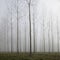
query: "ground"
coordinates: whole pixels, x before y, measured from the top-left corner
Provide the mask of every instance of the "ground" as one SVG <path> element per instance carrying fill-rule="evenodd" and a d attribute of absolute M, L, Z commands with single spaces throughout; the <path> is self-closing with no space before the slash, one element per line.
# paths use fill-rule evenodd
<path fill-rule="evenodd" d="M 60 60 L 60 53 L 32 53 L 32 56 L 29 55 L 29 53 L 0 53 L 0 60 Z"/>

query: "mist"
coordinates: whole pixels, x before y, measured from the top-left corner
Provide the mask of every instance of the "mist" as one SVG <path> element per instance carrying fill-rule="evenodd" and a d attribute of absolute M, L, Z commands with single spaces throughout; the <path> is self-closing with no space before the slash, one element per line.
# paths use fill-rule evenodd
<path fill-rule="evenodd" d="M 58 0 L 31 0 L 30 9 L 30 14 L 31 26 L 31 30 L 30 32 L 30 27 L 29 22 L 30 24 L 29 19 L 29 4 L 28 6 L 29 0 L 18 0 L 18 3 L 17 0 L 0 0 L 0 52 L 17 52 L 18 49 L 18 52 L 30 52 L 30 37 L 31 39 L 31 48 L 32 52 L 60 52 L 60 1 Z M 30 35 L 31 32 L 31 37 Z"/>

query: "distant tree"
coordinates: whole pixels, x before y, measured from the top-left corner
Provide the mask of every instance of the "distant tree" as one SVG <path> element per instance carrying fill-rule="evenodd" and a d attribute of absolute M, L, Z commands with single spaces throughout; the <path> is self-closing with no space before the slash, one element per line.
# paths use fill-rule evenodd
<path fill-rule="evenodd" d="M 21 43 L 22 45 L 21 40 L 21 28 L 20 31 L 20 53 L 21 51 Z M 20 29 L 21 27 L 21 22 L 20 24 Z"/>
<path fill-rule="evenodd" d="M 1 21 L 2 26 L 1 26 L 3 29 L 3 35 L 4 43 L 3 41 L 4 45 L 4 51 L 7 52 L 8 50 L 8 43 L 7 36 L 8 38 L 7 33 L 8 33 L 7 30 L 7 25 L 8 21 L 7 23 L 8 19 L 7 15 L 3 16 L 5 17 L 1 17 L 1 19 L 2 23 Z"/>
<path fill-rule="evenodd" d="M 25 53 L 26 51 L 26 20 L 25 22 Z"/>
<path fill-rule="evenodd" d="M 59 51 L 59 29 L 58 25 L 59 27 L 58 23 L 59 25 L 58 20 L 58 15 L 57 17 L 57 40 L 58 44 L 57 42 L 58 46 L 57 44 L 58 48 L 58 53 Z"/>
<path fill-rule="evenodd" d="M 12 7 L 11 9 L 11 52 L 13 52 L 13 41 L 12 37 L 13 39 L 12 35 L 13 31 L 12 33 L 13 26 L 12 28 Z"/>
<path fill-rule="evenodd" d="M 13 41 L 12 36 L 13 31 L 12 33 L 13 26 L 12 28 L 12 22 L 13 10 L 14 8 L 16 10 L 16 14 L 17 18 L 16 16 L 17 23 L 17 52 L 19 52 L 19 47 L 18 46 L 19 46 L 18 42 L 18 38 L 19 32 L 18 30 L 19 26 L 18 28 L 19 24 L 18 21 L 19 23 L 18 12 L 19 14 L 18 9 L 19 9 L 18 4 L 19 0 L 15 0 L 16 2 L 14 5 L 12 0 L 11 1 L 10 7 L 8 7 L 9 12 L 10 10 L 11 20 L 10 18 L 11 22 L 11 53 L 13 50 L 13 42 L 12 39 Z"/>
<path fill-rule="evenodd" d="M 50 51 L 50 20 L 49 18 L 48 27 L 48 39 L 49 49 L 49 53 Z"/>
<path fill-rule="evenodd" d="M 7 41 L 7 50 L 9 53 L 9 46 L 8 35 L 8 19 L 10 18 L 7 18 L 6 21 L 6 33 L 7 37 L 6 35 Z M 7 15 L 7 17 L 8 17 L 8 16 Z"/>
<path fill-rule="evenodd" d="M 34 13 L 33 14 L 33 32 L 34 44 L 34 53 L 35 51 L 35 24 Z"/>
<path fill-rule="evenodd" d="M 11 24 L 10 25 L 11 25 L 11 52 L 13 51 L 13 43 L 12 43 L 12 29 L 14 29 L 12 28 L 12 5 L 9 4 L 10 1 L 9 0 L 7 1 L 7 9 L 8 9 L 8 14 L 9 16 L 7 16 L 8 18 L 11 21 Z M 7 22 L 7 44 L 8 44 L 9 41 L 8 41 L 8 22 Z M 11 16 L 9 17 L 9 16 Z M 7 46 L 9 46 L 7 45 Z M 12 2 L 12 1 L 11 2 Z M 9 18 L 10 18 L 10 19 Z M 7 48 L 8 48 L 8 47 Z"/>
<path fill-rule="evenodd" d="M 47 27 L 46 25 L 45 27 L 45 22 L 46 14 L 47 12 L 46 11 L 46 7 L 47 6 L 43 5 L 43 8 L 42 11 L 43 9 L 42 13 L 42 17 L 43 21 L 42 19 L 43 24 L 42 22 L 43 30 L 43 47 L 45 53 L 45 30 Z"/>
<path fill-rule="evenodd" d="M 13 16 L 13 13 L 16 13 L 16 20 L 17 20 L 17 51 L 19 53 L 19 11 L 18 10 L 19 9 L 19 6 L 18 3 L 19 3 L 19 0 L 15 0 L 15 1 L 11 0 L 11 6 L 8 9 L 10 9 L 10 14 L 11 14 L 11 52 L 13 50 L 13 45 L 12 44 L 13 44 L 13 41 L 12 40 L 14 40 L 12 39 L 12 34 L 13 32 L 12 32 L 13 27 L 12 27 L 12 16 Z M 14 8 L 16 12 L 13 11 Z M 20 46 L 20 50 L 21 50 L 21 46 Z M 21 40 L 20 41 L 21 41 Z M 20 42 L 21 43 L 21 42 Z M 21 45 L 21 44 L 20 45 Z"/>
<path fill-rule="evenodd" d="M 44 20 L 45 16 L 43 16 L 43 36 L 44 48 L 44 53 L 45 51 L 45 33 L 44 24 Z"/>
<path fill-rule="evenodd" d="M 54 37 L 53 36 L 53 20 L 51 15 L 51 31 L 52 43 L 52 53 L 53 51 L 53 44 L 54 46 L 53 41 Z"/>
<path fill-rule="evenodd" d="M 18 42 L 19 38 L 18 40 L 19 32 L 19 28 L 18 30 L 19 26 L 19 20 L 18 13 L 19 15 L 18 7 L 19 9 L 18 4 L 19 1 L 17 0 L 17 11 L 16 9 L 17 14 L 17 52 L 19 52 L 19 47 L 18 46 L 19 46 Z"/>

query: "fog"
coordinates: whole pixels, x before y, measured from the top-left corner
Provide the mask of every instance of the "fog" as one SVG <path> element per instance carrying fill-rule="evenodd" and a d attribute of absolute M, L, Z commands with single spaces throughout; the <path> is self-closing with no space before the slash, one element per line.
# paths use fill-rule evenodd
<path fill-rule="evenodd" d="M 18 0 L 18 4 L 17 5 L 17 0 L 0 0 L 0 52 L 11 52 L 12 49 L 12 52 L 17 52 L 17 44 L 18 46 L 19 53 L 20 52 L 29 52 L 30 50 L 30 35 L 29 30 L 30 32 L 29 19 L 29 9 L 28 2 L 30 1 L 26 0 Z M 32 51 L 33 53 L 35 48 L 35 52 L 60 52 L 60 1 L 58 0 L 31 0 L 30 12 L 31 16 L 31 41 L 32 45 L 31 43 L 32 49 Z M 17 18 L 18 17 L 18 26 L 17 25 Z M 17 43 L 17 35 L 18 37 L 18 44 Z M 18 12 L 17 12 L 17 6 L 18 8 Z M 18 30 L 17 32 L 17 27 L 18 27 Z M 17 15 L 17 13 L 18 13 L 18 16 Z M 16 34 L 18 33 L 18 35 Z"/>

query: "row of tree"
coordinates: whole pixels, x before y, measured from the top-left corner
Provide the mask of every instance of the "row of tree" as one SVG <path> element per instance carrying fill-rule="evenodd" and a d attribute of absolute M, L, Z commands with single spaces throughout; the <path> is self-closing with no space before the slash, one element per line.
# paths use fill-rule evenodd
<path fill-rule="evenodd" d="M 26 3 L 27 3 L 29 9 L 28 11 L 29 11 L 29 33 L 30 35 L 29 36 L 30 36 L 30 39 L 29 40 L 30 40 L 30 57 L 32 55 L 32 37 L 31 36 L 32 34 L 31 34 L 31 31 L 32 29 L 31 29 L 31 24 L 32 24 L 32 22 L 31 22 L 31 4 L 32 4 L 31 2 L 32 2 L 32 0 L 29 0 L 30 1 L 26 0 Z M 19 4 L 18 3 L 19 3 L 19 0 L 16 0 L 16 3 L 14 8 L 16 8 L 16 20 L 17 20 L 17 51 L 19 53 L 19 43 L 18 42 L 19 42 Z M 55 42 L 53 40 L 54 37 L 53 37 L 53 27 L 52 26 L 53 26 L 53 23 L 52 23 L 52 16 L 51 16 L 51 20 L 50 19 L 48 23 L 49 25 L 48 26 L 49 28 L 48 28 L 48 39 L 49 39 L 49 42 L 48 42 L 49 43 L 49 52 L 50 52 L 50 30 L 51 30 L 51 36 L 52 36 L 52 51 L 53 51 L 53 42 Z M 12 39 L 12 29 L 14 28 L 12 26 L 13 23 L 12 23 L 12 15 L 13 15 L 13 11 L 12 10 L 13 10 L 12 4 L 10 8 L 7 9 L 10 11 L 10 15 L 11 15 L 11 52 L 13 52 L 13 49 L 12 48 L 13 48 L 13 44 L 12 41 L 14 40 Z M 34 39 L 34 52 L 36 52 L 36 46 L 35 46 L 36 44 L 35 44 L 36 43 L 35 35 L 37 35 L 35 34 L 35 17 L 33 12 L 33 39 Z M 46 29 L 46 27 L 44 27 L 44 21 L 46 21 L 44 20 L 45 17 L 43 12 L 43 23 L 42 26 L 43 26 L 43 42 L 44 42 L 44 46 L 43 47 L 44 47 L 44 52 L 45 52 L 45 29 Z M 57 19 L 57 37 L 58 37 L 58 51 L 59 51 L 59 28 L 58 28 L 58 19 Z M 26 21 L 25 21 L 25 51 L 26 51 L 26 32 L 28 32 L 26 31 Z M 21 51 L 21 42 L 20 42 L 20 51 Z M 50 28 L 50 27 L 52 27 Z M 12 2 L 11 2 L 12 3 Z M 34 10 L 34 9 L 33 9 Z M 58 18 L 58 17 L 57 17 Z M 8 28 L 7 28 L 8 29 Z M 21 41 L 21 40 L 20 40 Z"/>

